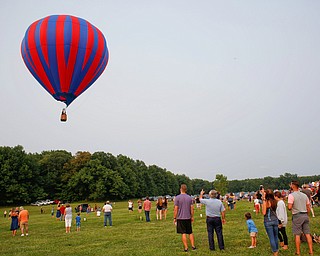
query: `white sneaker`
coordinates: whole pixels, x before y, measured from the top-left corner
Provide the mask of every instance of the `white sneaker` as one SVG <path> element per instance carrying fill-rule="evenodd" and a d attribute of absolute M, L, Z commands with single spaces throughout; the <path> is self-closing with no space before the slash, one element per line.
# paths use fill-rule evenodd
<path fill-rule="evenodd" d="M 24 235 L 25 234 L 21 234 L 22 238 Z"/>
<path fill-rule="evenodd" d="M 255 248 L 255 246 L 249 246 L 248 248 L 253 249 L 251 248 Z"/>
<path fill-rule="evenodd" d="M 28 236 L 28 233 L 26 233 L 26 236 Z"/>

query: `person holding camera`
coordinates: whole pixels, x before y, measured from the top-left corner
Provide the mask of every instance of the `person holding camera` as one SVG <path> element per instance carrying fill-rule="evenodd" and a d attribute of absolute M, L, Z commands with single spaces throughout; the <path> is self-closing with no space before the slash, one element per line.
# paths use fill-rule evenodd
<path fill-rule="evenodd" d="M 206 218 L 207 230 L 208 234 L 209 248 L 211 251 L 215 250 L 214 237 L 214 232 L 216 232 L 218 243 L 219 248 L 220 250 L 224 250 L 225 248 L 222 229 L 223 231 L 223 227 L 222 225 L 226 223 L 225 214 L 225 208 L 221 200 L 217 199 L 217 191 L 212 189 L 209 193 L 210 198 L 208 199 L 203 199 L 203 195 L 205 191 L 202 189 L 200 193 L 200 203 L 206 205 Z"/>

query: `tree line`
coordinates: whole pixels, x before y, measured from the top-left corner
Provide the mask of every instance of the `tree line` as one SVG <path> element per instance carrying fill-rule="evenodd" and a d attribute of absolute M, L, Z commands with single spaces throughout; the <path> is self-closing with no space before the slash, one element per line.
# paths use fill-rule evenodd
<path fill-rule="evenodd" d="M 110 153 L 100 152 L 93 153 L 80 151 L 74 155 L 64 150 L 44 151 L 40 153 L 26 153 L 23 147 L 19 145 L 14 147 L 0 146 L 0 205 L 23 203 L 30 203 L 39 199 L 47 198 L 64 200 L 69 202 L 87 200 L 93 201 L 110 199 L 117 200 L 132 198 L 140 198 L 146 196 L 173 195 L 179 194 L 180 184 L 185 183 L 188 187 L 188 194 L 198 194 L 201 189 L 208 191 L 215 187 L 223 194 L 227 192 L 254 191 L 263 183 L 265 187 L 278 188 L 287 187 L 292 178 L 296 178 L 298 176 L 286 173 L 278 178 L 266 177 L 262 179 L 252 179 L 228 181 L 226 176 L 217 173 L 215 181 L 209 181 L 201 179 L 191 179 L 183 174 L 175 174 L 163 168 L 153 165 L 147 166 L 142 160 L 135 160 L 123 155 L 114 156 Z M 320 175 L 311 178 L 320 179 Z"/>

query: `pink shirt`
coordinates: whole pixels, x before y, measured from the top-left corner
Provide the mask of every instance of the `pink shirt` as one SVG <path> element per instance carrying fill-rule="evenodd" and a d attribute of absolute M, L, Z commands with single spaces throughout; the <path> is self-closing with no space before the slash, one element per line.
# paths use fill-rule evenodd
<path fill-rule="evenodd" d="M 144 200 L 143 207 L 145 211 L 150 211 L 151 209 L 151 201 L 147 200 L 145 202 Z"/>
<path fill-rule="evenodd" d="M 307 212 L 307 205 L 310 205 L 310 202 L 307 196 L 301 192 L 296 191 L 288 195 L 288 204 L 292 204 L 293 205 L 292 210 L 292 214 L 295 214 L 305 212 L 303 213 Z M 296 197 L 296 201 L 295 199 Z"/>

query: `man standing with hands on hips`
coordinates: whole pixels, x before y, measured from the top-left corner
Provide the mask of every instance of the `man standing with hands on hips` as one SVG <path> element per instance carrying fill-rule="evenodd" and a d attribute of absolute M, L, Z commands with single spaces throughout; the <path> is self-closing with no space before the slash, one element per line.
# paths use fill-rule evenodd
<path fill-rule="evenodd" d="M 212 189 L 209 193 L 210 199 L 203 199 L 203 194 L 206 192 L 202 189 L 200 193 L 200 201 L 201 203 L 206 205 L 206 220 L 208 236 L 209 245 L 209 249 L 213 251 L 214 249 L 215 251 L 214 238 L 214 231 L 216 231 L 216 233 L 218 241 L 219 248 L 220 250 L 224 250 L 224 242 L 222 230 L 222 224 L 225 224 L 226 220 L 225 219 L 225 208 L 220 200 L 216 198 L 217 196 L 217 191 L 213 190 Z"/>
<path fill-rule="evenodd" d="M 177 233 L 183 234 L 182 235 L 182 240 L 184 247 L 184 251 L 188 253 L 188 248 L 187 235 L 189 235 L 190 242 L 192 247 L 192 250 L 196 250 L 195 244 L 194 241 L 194 236 L 192 230 L 192 225 L 194 213 L 194 209 L 193 202 L 191 196 L 187 195 L 187 186 L 183 183 L 180 188 L 180 194 L 175 198 L 174 205 L 174 224 L 176 225 L 177 229 Z"/>

